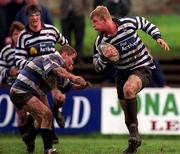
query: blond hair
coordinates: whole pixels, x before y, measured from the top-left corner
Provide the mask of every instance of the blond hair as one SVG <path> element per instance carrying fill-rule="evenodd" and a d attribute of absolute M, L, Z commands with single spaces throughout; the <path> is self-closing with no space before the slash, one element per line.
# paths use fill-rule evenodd
<path fill-rule="evenodd" d="M 91 18 L 89 19 L 93 19 L 95 16 L 100 18 L 101 19 L 111 19 L 112 18 L 110 13 L 107 8 L 108 7 L 102 6 L 98 6 L 91 12 L 89 17 Z"/>

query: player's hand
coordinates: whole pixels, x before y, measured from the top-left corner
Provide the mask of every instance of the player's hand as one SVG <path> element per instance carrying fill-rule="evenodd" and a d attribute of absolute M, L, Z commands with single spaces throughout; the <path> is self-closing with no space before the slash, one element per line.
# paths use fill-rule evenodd
<path fill-rule="evenodd" d="M 159 38 L 158 40 L 157 38 L 157 42 L 165 51 L 169 51 L 170 49 L 168 45 L 163 39 Z"/>
<path fill-rule="evenodd" d="M 115 47 L 114 45 L 113 47 L 113 45 L 109 43 L 104 42 L 100 44 L 100 50 L 102 55 L 109 60 L 113 62 L 117 62 L 120 58 L 119 52 Z"/>
<path fill-rule="evenodd" d="M 86 81 L 86 87 L 84 88 L 92 88 L 92 84 L 88 81 Z"/>
<path fill-rule="evenodd" d="M 71 81 L 75 84 L 80 85 L 78 86 L 85 87 L 86 86 L 86 82 L 85 79 L 80 76 L 74 76 Z"/>
<path fill-rule="evenodd" d="M 17 76 L 19 72 L 18 68 L 14 67 L 12 68 L 11 68 L 9 72 L 10 76 Z"/>

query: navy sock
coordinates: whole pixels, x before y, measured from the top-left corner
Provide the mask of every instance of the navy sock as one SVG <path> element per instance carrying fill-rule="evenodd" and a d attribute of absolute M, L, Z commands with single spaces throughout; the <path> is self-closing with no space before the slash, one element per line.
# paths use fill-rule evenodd
<path fill-rule="evenodd" d="M 137 124 L 137 99 L 135 98 L 131 99 L 126 99 L 126 108 L 128 116 L 129 121 L 129 125 L 130 124 L 134 123 Z"/>
<path fill-rule="evenodd" d="M 34 141 L 36 137 L 39 133 L 39 129 L 37 129 L 33 126 L 35 125 L 31 125 L 30 129 L 29 130 L 28 136 L 29 140 L 34 142 Z"/>
<path fill-rule="evenodd" d="M 41 128 L 40 131 L 44 145 L 44 151 L 49 150 L 47 149 L 52 149 L 52 130 L 45 128 Z"/>
<path fill-rule="evenodd" d="M 22 137 L 27 131 L 27 129 L 26 125 L 22 126 L 17 127 L 19 128 L 19 131 Z"/>

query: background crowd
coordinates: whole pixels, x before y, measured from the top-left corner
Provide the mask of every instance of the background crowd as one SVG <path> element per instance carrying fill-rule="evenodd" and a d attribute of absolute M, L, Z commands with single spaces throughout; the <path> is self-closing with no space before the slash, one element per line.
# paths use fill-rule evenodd
<path fill-rule="evenodd" d="M 63 35 L 76 50 L 78 53 L 78 58 L 77 63 L 82 64 L 87 62 L 82 58 L 85 57 L 84 50 L 84 43 L 86 23 L 86 18 L 89 12 L 98 5 L 106 5 L 112 16 L 118 17 L 131 16 L 133 15 L 132 10 L 132 4 L 131 0 L 93 0 L 95 1 L 89 0 L 59 0 L 59 9 L 60 11 L 59 16 L 59 20 L 61 31 Z M 47 6 L 41 4 L 42 1 L 34 0 L 0 0 L 0 23 L 1 21 L 0 28 L 1 28 L 0 35 L 0 51 L 8 44 L 12 43 L 12 41 L 9 32 L 10 27 L 13 21 L 18 21 L 22 22 L 26 26 L 27 24 L 27 19 L 25 13 L 25 9 L 27 5 L 32 4 L 40 4 L 42 11 L 42 19 L 44 23 L 51 24 L 53 25 L 53 16 L 49 10 Z M 109 64 L 103 73 L 103 83 L 114 83 L 114 74 L 115 72 L 113 67 Z M 159 69 L 158 74 L 162 74 L 160 76 L 161 81 L 159 85 L 153 83 L 152 86 L 158 86 L 162 87 L 166 85 L 165 80 L 163 73 L 161 69 Z M 156 59 L 157 63 L 159 68 L 160 68 L 160 64 L 157 57 Z"/>

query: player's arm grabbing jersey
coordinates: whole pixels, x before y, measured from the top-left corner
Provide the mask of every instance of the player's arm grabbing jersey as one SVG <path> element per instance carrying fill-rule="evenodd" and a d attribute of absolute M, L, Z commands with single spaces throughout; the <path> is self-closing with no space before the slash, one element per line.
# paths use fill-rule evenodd
<path fill-rule="evenodd" d="M 59 31 L 56 27 L 52 26 L 53 25 L 44 24 L 42 28 L 39 32 L 35 32 L 31 31 L 28 27 L 23 31 L 21 33 L 18 39 L 15 55 L 15 60 L 16 66 L 20 69 L 24 68 L 25 65 L 30 61 L 36 57 L 39 56 L 48 54 L 56 52 L 55 51 L 55 44 L 58 43 L 63 46 L 64 45 L 68 44 L 68 42 L 65 38 Z"/>
<path fill-rule="evenodd" d="M 10 74 L 9 73 L 10 69 L 13 67 L 15 67 L 14 59 L 15 53 L 15 48 L 10 44 L 6 46 L 1 50 L 0 55 L 0 86 L 4 80 L 5 81 Z"/>
<path fill-rule="evenodd" d="M 131 70 L 135 69 L 139 67 L 146 66 L 152 69 L 156 68 L 155 67 L 152 61 L 152 59 L 147 49 L 141 39 L 136 32 L 138 29 L 142 30 L 148 34 L 153 38 L 156 40 L 162 37 L 158 28 L 143 17 L 138 17 L 130 18 L 126 17 L 128 18 L 122 18 L 118 19 L 118 18 L 113 19 L 114 22 L 118 25 L 118 29 L 116 35 L 112 37 L 107 35 L 108 34 L 100 33 L 95 41 L 94 48 L 93 65 L 96 71 L 99 72 L 103 70 L 106 66 L 107 62 L 103 57 L 101 54 L 100 48 L 99 47 L 102 42 L 106 42 L 111 44 L 116 47 L 116 48 L 119 52 L 120 58 L 118 62 L 113 63 L 116 68 L 124 70 Z"/>

